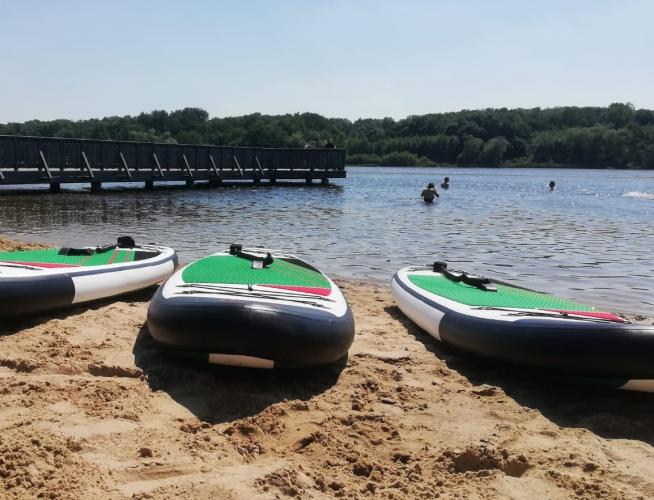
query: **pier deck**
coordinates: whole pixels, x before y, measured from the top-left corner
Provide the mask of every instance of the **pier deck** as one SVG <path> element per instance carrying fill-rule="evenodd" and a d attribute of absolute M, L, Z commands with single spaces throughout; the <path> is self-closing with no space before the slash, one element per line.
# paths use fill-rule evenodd
<path fill-rule="evenodd" d="M 215 186 L 225 181 L 250 181 L 257 184 L 263 180 L 274 183 L 278 180 L 302 180 L 308 183 L 318 180 L 327 184 L 331 178 L 345 178 L 345 150 L 332 148 L 318 149 L 263 148 L 153 143 L 0 135 L 0 185 L 27 185 L 46 184 L 56 193 L 64 183 L 88 183 L 94 191 L 100 190 L 102 183 L 143 182 L 146 188 L 152 188 L 155 182 L 185 182 L 189 186 L 198 181 L 207 181 Z"/>

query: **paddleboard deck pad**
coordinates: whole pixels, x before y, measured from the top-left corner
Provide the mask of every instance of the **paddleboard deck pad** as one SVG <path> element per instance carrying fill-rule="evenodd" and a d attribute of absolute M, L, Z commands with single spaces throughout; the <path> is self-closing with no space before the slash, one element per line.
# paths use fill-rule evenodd
<path fill-rule="evenodd" d="M 304 261 L 292 255 L 260 248 L 243 249 L 240 245 L 232 245 L 229 251 L 217 253 L 191 263 L 174 274 L 159 289 L 150 303 L 148 314 L 149 331 L 157 343 L 168 351 L 214 364 L 266 368 L 300 367 L 335 363 L 345 357 L 354 337 L 354 322 L 350 308 L 339 288 L 320 271 Z"/>
<path fill-rule="evenodd" d="M 445 263 L 438 262 L 432 267 L 407 267 L 398 271 L 391 280 L 391 289 L 398 307 L 411 320 L 438 340 L 474 355 L 494 360 L 523 366 L 532 370 L 575 379 L 592 380 L 595 385 L 654 392 L 654 327 L 633 324 L 612 313 L 599 311 L 590 306 L 496 280 L 473 276 L 461 271 L 450 271 Z"/>
<path fill-rule="evenodd" d="M 4 252 L 0 252 L 0 318 L 6 318 L 33 315 L 77 304 L 131 292 L 157 284 L 171 275 L 177 265 L 177 256 L 171 248 L 148 245 L 136 246 L 131 238 L 122 237 L 118 244 L 98 247 L 68 248 L 53 248 Z"/>

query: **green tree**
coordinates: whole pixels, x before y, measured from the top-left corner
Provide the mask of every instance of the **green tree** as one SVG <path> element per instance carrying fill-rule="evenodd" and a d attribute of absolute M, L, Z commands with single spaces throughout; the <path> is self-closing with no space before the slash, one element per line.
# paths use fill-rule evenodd
<path fill-rule="evenodd" d="M 457 163 L 462 164 L 473 164 L 479 162 L 479 155 L 484 143 L 483 140 L 473 136 L 468 136 L 464 138 L 462 150 L 457 159 Z"/>
<path fill-rule="evenodd" d="M 479 153 L 479 162 L 486 165 L 496 166 L 500 164 L 503 159 L 505 154 L 509 147 L 509 142 L 503 137 L 494 137 L 485 143 Z"/>
<path fill-rule="evenodd" d="M 612 103 L 608 108 L 607 113 L 607 117 L 610 124 L 615 128 L 621 128 L 626 126 L 629 122 L 633 120 L 635 113 L 633 105 L 629 103 L 628 104 L 618 103 Z"/>
<path fill-rule="evenodd" d="M 202 137 L 200 133 L 194 130 L 186 130 L 188 131 L 183 131 L 177 134 L 176 138 L 178 143 L 183 144 L 202 144 Z"/>

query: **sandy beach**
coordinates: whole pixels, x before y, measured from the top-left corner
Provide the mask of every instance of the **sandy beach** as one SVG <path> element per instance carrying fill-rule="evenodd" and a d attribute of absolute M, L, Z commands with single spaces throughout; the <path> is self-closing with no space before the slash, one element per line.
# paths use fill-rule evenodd
<path fill-rule="evenodd" d="M 0 498 L 120 499 L 208 498 L 326 498 L 654 498 L 654 395 L 578 387 L 525 377 L 517 369 L 484 364 L 443 347 L 403 317 L 394 305 L 388 286 L 354 281 L 338 281 L 355 314 L 357 332 L 346 367 L 303 371 L 277 372 L 188 365 L 160 354 L 152 340 L 144 320 L 152 290 L 0 326 Z M 0 238 L 0 250 L 34 247 Z M 636 322 L 653 323 L 653 318 L 633 317 Z"/>

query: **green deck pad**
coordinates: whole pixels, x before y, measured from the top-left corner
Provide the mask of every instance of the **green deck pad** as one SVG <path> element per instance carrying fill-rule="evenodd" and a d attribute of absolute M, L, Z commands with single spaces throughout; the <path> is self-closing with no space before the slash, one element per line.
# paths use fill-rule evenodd
<path fill-rule="evenodd" d="M 95 253 L 91 255 L 59 255 L 60 248 L 49 248 L 45 249 L 29 250 L 9 252 L 0 252 L 0 261 L 5 261 L 26 263 L 35 263 L 54 264 L 78 266 L 95 266 L 104 265 L 112 263 L 115 264 L 134 261 L 135 252 L 123 250 L 111 250 L 101 253 Z"/>
<path fill-rule="evenodd" d="M 266 285 L 274 285 L 300 287 L 331 288 L 329 281 L 323 274 L 290 262 L 277 258 L 268 266 L 262 269 L 252 269 L 252 261 L 230 255 L 216 255 L 201 259 L 191 264 L 183 271 L 182 278 L 185 283 L 216 283 L 253 285 L 257 284 Z"/>
<path fill-rule="evenodd" d="M 424 290 L 448 299 L 471 306 L 478 306 L 535 309 L 551 309 L 585 311 L 593 311 L 592 307 L 547 294 L 499 284 L 494 284 L 498 292 L 486 291 L 464 283 L 452 281 L 440 274 L 428 275 L 408 274 L 409 280 L 415 285 Z"/>

